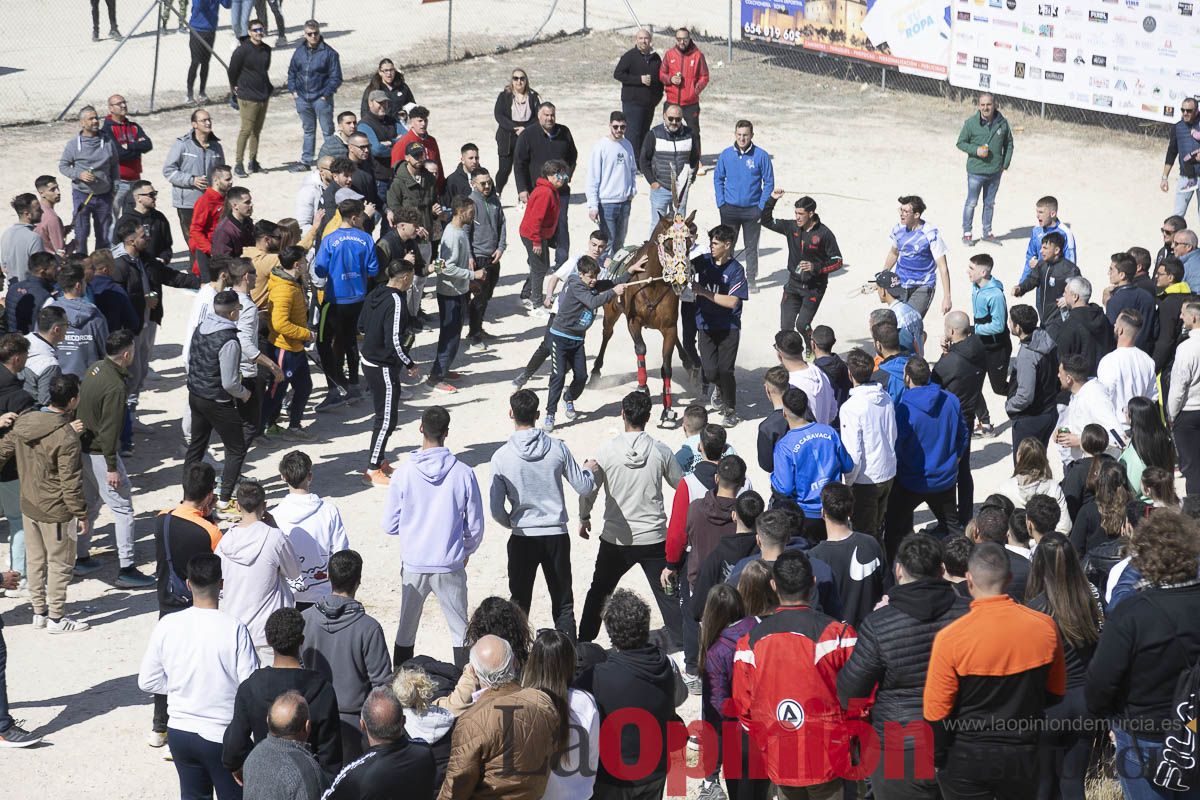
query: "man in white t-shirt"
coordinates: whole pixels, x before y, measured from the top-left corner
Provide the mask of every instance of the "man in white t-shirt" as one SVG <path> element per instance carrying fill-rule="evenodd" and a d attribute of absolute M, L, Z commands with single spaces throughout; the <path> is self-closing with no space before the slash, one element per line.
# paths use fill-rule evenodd
<path fill-rule="evenodd" d="M 1072 395 L 1066 410 L 1060 415 L 1058 428 L 1053 441 L 1058 445 L 1064 469 L 1073 461 L 1085 457 L 1080 445 L 1080 436 L 1087 425 L 1095 424 L 1104 429 L 1108 436 L 1108 452 L 1115 457 L 1125 446 L 1124 430 L 1125 426 L 1114 406 L 1109 388 L 1100 379 L 1088 379 L 1087 358 L 1079 353 L 1064 357 L 1059 367 L 1059 379 L 1061 387 Z"/>
<path fill-rule="evenodd" d="M 601 274 L 605 274 L 607 263 L 605 253 L 609 240 L 608 235 L 600 230 L 595 230 L 589 237 L 585 252 L 570 258 L 545 278 L 544 287 L 544 317 L 539 315 L 534 318 L 546 320 L 545 335 L 524 369 L 512 382 L 513 390 L 522 388 L 534 375 L 550 355 L 550 331 L 559 307 L 558 289 L 576 269 L 579 259 L 585 255 L 595 259 L 601 268 Z"/>
<path fill-rule="evenodd" d="M 1134 308 L 1126 308 L 1119 313 L 1114 328 L 1117 344 L 1117 348 L 1100 359 L 1097 369 L 1097 379 L 1109 389 L 1118 418 L 1123 418 L 1128 402 L 1132 397 L 1141 396 L 1154 400 L 1158 398 L 1154 359 L 1134 344 L 1143 325 L 1142 313 Z"/>
<path fill-rule="evenodd" d="M 826 425 L 831 425 L 838 411 L 835 393 L 829 380 L 821 369 L 804 361 L 804 338 L 795 331 L 780 331 L 775 338 L 775 348 L 781 365 L 789 371 L 789 384 L 804 391 L 809 401 L 809 413 L 815 422 Z"/>

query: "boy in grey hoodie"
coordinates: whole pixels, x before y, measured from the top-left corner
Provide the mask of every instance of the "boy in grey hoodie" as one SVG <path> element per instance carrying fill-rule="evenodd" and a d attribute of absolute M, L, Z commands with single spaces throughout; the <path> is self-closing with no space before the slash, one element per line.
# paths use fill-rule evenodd
<path fill-rule="evenodd" d="M 678 600 L 665 594 L 661 578 L 666 565 L 666 514 L 661 483 L 665 480 L 673 489 L 683 478 L 682 470 L 669 447 L 646 434 L 644 428 L 650 417 L 652 402 L 646 393 L 635 391 L 623 397 L 621 416 L 626 431 L 603 445 L 596 457 L 596 492 L 580 498 L 581 537 L 588 538 L 591 528 L 590 516 L 601 486 L 607 490 L 603 529 L 592 582 L 585 600 L 579 631 L 580 641 L 592 641 L 598 633 L 604 604 L 626 572 L 635 565 L 640 566 L 650 584 L 672 643 L 672 650 L 680 650 L 682 619 Z"/>
<path fill-rule="evenodd" d="M 25 337 L 31 343 L 24 373 L 24 390 L 35 398 L 39 406 L 49 405 L 50 384 L 53 379 L 62 373 L 57 347 L 65 340 L 67 328 L 67 321 L 64 309 L 48 306 L 38 311 L 36 332 L 31 332 Z"/>
<path fill-rule="evenodd" d="M 480 547 L 484 531 L 482 500 L 479 487 L 471 468 L 454 457 L 445 446 L 451 415 L 439 405 L 426 409 L 421 418 L 422 447 L 397 466 L 390 481 L 383 523 L 385 534 L 401 537 L 402 565 L 401 606 L 393 659 L 398 665 L 412 657 L 424 602 L 430 592 L 435 593 L 448 623 L 456 667 L 464 667 L 468 657 L 466 642 L 467 586 L 465 569 L 468 558 Z"/>
<path fill-rule="evenodd" d="M 109 332 L 107 323 L 103 315 L 95 305 L 85 299 L 85 272 L 82 264 L 68 262 L 59 270 L 58 279 L 63 296 L 52 301 L 51 305 L 65 309 L 68 327 L 65 338 L 57 347 L 60 369 L 65 374 L 71 374 L 81 378 L 89 366 L 105 357 L 104 344 Z"/>
<path fill-rule="evenodd" d="M 343 763 L 347 765 L 364 753 L 363 737 L 359 727 L 359 716 L 364 702 L 373 687 L 387 684 L 391 678 L 392 668 L 381 626 L 355 598 L 362 576 L 362 558 L 356 551 L 346 549 L 329 556 L 328 575 L 331 593 L 303 612 L 305 623 L 301 660 L 307 667 L 320 673 L 333 685 L 338 701 L 341 724 Z"/>
<path fill-rule="evenodd" d="M 570 555 L 570 543 L 562 482 L 564 477 L 581 497 L 595 492 L 592 461 L 579 465 L 564 442 L 553 438 L 535 427 L 538 415 L 538 398 L 532 391 L 523 388 L 510 396 L 510 415 L 516 431 L 491 459 L 492 477 L 489 494 L 490 513 L 494 520 L 513 533 L 508 542 L 508 580 L 511 599 L 528 615 L 537 571 L 540 565 L 550 594 L 555 626 L 574 640 L 576 636 Z"/>

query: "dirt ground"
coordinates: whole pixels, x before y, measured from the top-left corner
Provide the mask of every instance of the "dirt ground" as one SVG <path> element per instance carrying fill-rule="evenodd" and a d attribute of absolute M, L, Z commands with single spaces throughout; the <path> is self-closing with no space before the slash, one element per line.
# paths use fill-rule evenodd
<path fill-rule="evenodd" d="M 882 265 L 899 194 L 920 193 L 928 203 L 927 219 L 947 237 L 955 308 L 970 308 L 965 261 L 972 252 L 957 242 L 964 181 L 962 155 L 953 145 L 969 106 L 792 72 L 746 57 L 729 64 L 712 55 L 713 83 L 703 97 L 705 150 L 710 158 L 732 141 L 733 122 L 742 116 L 755 122 L 757 143 L 774 155 L 777 185 L 816 197 L 822 219 L 836 232 L 849 266 L 834 277 L 817 322 L 835 326 L 839 352 L 864 342 L 875 297 L 854 292 Z M 138 667 L 156 617 L 154 593 L 116 590 L 111 520 L 105 512 L 99 521 L 98 551 L 105 570 L 70 587 L 70 613 L 92 623 L 92 631 L 58 638 L 31 629 L 29 604 L 0 598 L 8 647 L 8 691 L 14 715 L 47 738 L 40 748 L 4 753 L 1 770 L 9 797 L 166 798 L 176 794 L 175 768 L 143 743 L 152 719 L 150 699 L 135 686 Z M 1016 156 L 1000 191 L 995 228 L 1004 241 L 984 248 L 997 257 L 997 276 L 1011 287 L 1022 257 L 1038 196 L 1055 194 L 1079 241 L 1081 269 L 1098 286 L 1103 285 L 1110 253 L 1138 244 L 1157 249 L 1159 224 L 1172 205 L 1156 188 L 1161 152 L 1159 141 L 1015 118 Z M 510 60 L 485 59 L 412 71 L 408 79 L 432 109 L 431 131 L 450 154 L 464 141 L 480 142 L 485 166 L 495 167 L 491 102 L 513 66 L 523 66 L 544 98 L 554 101 L 585 156 L 619 103 L 610 68 L 629 43 L 624 37 L 595 35 L 522 51 Z M 412 391 L 390 445 L 396 458 L 419 443 L 417 420 L 422 409 L 437 402 L 451 410 L 450 446 L 486 486 L 488 459 L 508 435 L 508 385 L 542 333 L 520 310 L 517 294 L 525 266 L 516 232 L 520 211 L 508 209 L 510 251 L 487 327 L 499 337 L 494 353 L 460 358 L 461 392 L 433 397 L 421 386 Z M 336 501 L 367 567 L 360 598 L 392 638 L 398 614 L 398 551 L 379 526 L 385 493 L 359 484 L 370 430 L 369 402 L 326 413 L 313 423 L 320 440 L 305 448 L 314 457 L 318 492 Z M 165 301 L 168 312 L 152 365 L 159 375 L 144 395 L 134 457 L 128 460 L 139 518 L 137 556 L 143 567 L 154 566 L 149 517 L 179 500 L 179 416 L 185 400 L 179 358 L 190 294 L 169 289 Z M 761 292 L 750 297 L 738 363 L 738 408 L 745 421 L 730 432 L 731 442 L 752 464 L 757 423 L 768 412 L 760 377 L 775 360 L 772 344 L 786 252 L 776 234 L 763 232 Z M 628 335 L 622 328 L 610 347 L 605 380 L 578 401 L 584 417 L 555 431 L 581 461 L 620 429 L 618 400 L 633 387 L 634 360 Z M 287 102 L 273 100 L 260 159 L 269 171 L 246 180 L 260 218 L 289 217 L 301 178 L 281 168 L 299 152 L 300 127 Z M 0 130 L 0 149 L 9 154 L 3 196 L 31 190 L 36 175 L 52 171 L 73 125 Z M 490 594 L 506 595 L 505 532 L 489 521 L 485 542 L 469 567 L 472 606 Z M 1008 424 L 994 440 L 974 440 L 972 458 L 978 499 L 1008 477 Z M 160 170 L 170 139 L 187 131 L 186 111 L 141 120 L 162 145 L 146 158 L 145 171 L 170 201 Z M 245 473 L 282 494 L 275 467 L 288 445 L 266 443 L 251 450 Z M 418 636 L 417 652 L 450 659 L 443 616 L 431 601 Z M 577 611 L 587 591 L 597 544 L 575 538 L 574 583 Z M 708 177 L 691 192 L 701 230 L 718 223 Z M 578 179 L 569 222 L 575 252 L 590 229 Z M 231 149 L 236 136 L 236 113 L 214 107 L 215 131 Z M 926 319 L 931 353 L 937 353 L 942 333 L 939 297 Z M 635 200 L 631 230 L 640 236 L 649 219 L 645 187 Z M 530 617 L 534 628 L 551 624 L 547 596 L 538 593 Z M 650 335 L 651 389 L 659 396 L 657 339 Z M 434 335 L 421 335 L 414 355 L 424 364 L 431 359 Z M 681 407 L 696 392 L 680 369 L 675 376 Z M 623 584 L 648 597 L 644 577 L 631 571 Z M 652 434 L 677 447 L 682 432 L 653 430 Z M 1003 421 L 1002 402 L 985 392 L 996 422 Z M 698 716 L 698 697 L 682 708 L 688 719 Z M 758 488 L 769 481 L 755 466 L 750 477 Z M 544 392 L 546 371 L 530 386 Z M 358 89 L 345 93 L 357 107 Z"/>

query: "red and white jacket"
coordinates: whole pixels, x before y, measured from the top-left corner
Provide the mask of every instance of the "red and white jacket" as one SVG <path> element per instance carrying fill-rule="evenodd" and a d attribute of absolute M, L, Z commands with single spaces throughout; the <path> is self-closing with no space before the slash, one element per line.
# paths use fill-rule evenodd
<path fill-rule="evenodd" d="M 858 637 L 853 627 L 812 609 L 807 604 L 781 607 L 740 639 L 734 656 L 731 707 L 723 710 L 727 716 L 737 716 L 754 744 L 763 755 L 768 777 L 775 784 L 790 786 L 811 786 L 848 775 L 852 729 L 844 724 L 848 716 L 843 711 L 836 692 L 837 675 L 852 653 Z"/>
<path fill-rule="evenodd" d="M 678 47 L 669 48 L 663 55 L 659 76 L 665 90 L 664 99 L 669 103 L 676 103 L 682 106 L 697 105 L 700 100 L 700 95 L 710 81 L 709 71 L 704 55 L 693 42 L 686 52 L 680 52 Z M 681 73 L 682 83 L 677 86 L 672 83 L 670 78 L 677 73 Z"/>

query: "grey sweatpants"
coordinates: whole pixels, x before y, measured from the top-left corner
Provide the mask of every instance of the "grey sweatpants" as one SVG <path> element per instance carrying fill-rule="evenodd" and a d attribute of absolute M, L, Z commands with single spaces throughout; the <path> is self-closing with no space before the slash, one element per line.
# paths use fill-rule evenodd
<path fill-rule="evenodd" d="M 414 646 L 425 600 L 431 591 L 436 595 L 450 631 L 451 647 L 461 647 L 465 645 L 467 618 L 467 582 L 465 568 L 447 573 L 419 573 L 402 567 L 402 590 L 400 615 L 395 642 L 397 647 L 410 647 Z"/>
<path fill-rule="evenodd" d="M 82 469 L 85 499 L 87 503 L 89 519 L 95 523 L 102 505 L 107 505 L 114 516 L 115 540 L 119 563 L 122 568 L 134 566 L 134 511 L 131 499 L 131 486 L 122 458 L 117 455 L 117 470 L 120 477 L 118 490 L 113 490 L 107 483 L 107 464 L 103 454 L 85 454 Z M 78 536 L 77 551 L 78 557 L 83 558 L 89 556 L 91 534 Z"/>

